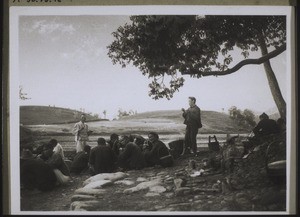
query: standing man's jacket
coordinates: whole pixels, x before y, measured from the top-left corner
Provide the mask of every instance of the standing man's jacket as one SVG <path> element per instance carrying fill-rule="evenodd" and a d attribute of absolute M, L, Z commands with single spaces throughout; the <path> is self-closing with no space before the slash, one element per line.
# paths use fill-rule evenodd
<path fill-rule="evenodd" d="M 185 119 L 184 122 L 185 125 L 190 126 L 197 128 L 202 128 L 201 117 L 201 113 L 200 108 L 196 105 L 194 106 L 189 108 L 182 114 Z"/>
<path fill-rule="evenodd" d="M 74 125 L 73 132 L 74 136 L 75 134 L 75 141 L 86 141 L 90 140 L 88 138 L 88 126 L 87 124 L 82 122 L 82 121 L 78 122 Z"/>

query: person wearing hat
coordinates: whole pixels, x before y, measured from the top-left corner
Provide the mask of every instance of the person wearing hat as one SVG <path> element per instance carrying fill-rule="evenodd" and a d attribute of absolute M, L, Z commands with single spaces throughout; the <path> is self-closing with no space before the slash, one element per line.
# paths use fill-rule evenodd
<path fill-rule="evenodd" d="M 269 119 L 269 117 L 266 113 L 262 113 L 259 117 L 260 120 L 256 127 L 253 130 L 253 134 L 254 132 L 255 137 L 259 137 L 268 135 L 273 134 L 279 133 L 279 129 L 278 125 L 275 120 L 271 119 Z"/>
<path fill-rule="evenodd" d="M 41 191 L 47 191 L 51 190 L 55 187 L 56 183 L 56 176 L 51 167 L 42 160 L 38 158 L 35 157 L 29 149 L 24 149 L 21 154 L 20 169 L 20 181 L 22 186 L 26 189 L 32 190 L 37 189 Z"/>
<path fill-rule="evenodd" d="M 106 141 L 104 138 L 100 137 L 97 141 L 98 145 L 91 150 L 89 160 L 90 169 L 91 175 L 95 175 L 101 173 L 112 173 L 114 169 L 114 165 L 116 160 L 116 158 L 112 150 L 109 146 L 106 145 Z"/>

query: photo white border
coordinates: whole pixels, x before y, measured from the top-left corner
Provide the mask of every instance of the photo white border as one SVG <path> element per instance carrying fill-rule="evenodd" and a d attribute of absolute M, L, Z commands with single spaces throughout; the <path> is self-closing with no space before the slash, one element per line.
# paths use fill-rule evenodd
<path fill-rule="evenodd" d="M 99 212 L 51 211 L 20 211 L 20 194 L 19 141 L 19 123 L 20 118 L 19 109 L 19 32 L 19 16 L 29 15 L 33 16 L 46 15 L 155 15 L 161 14 L 170 15 L 186 15 L 190 14 L 209 15 L 287 15 L 287 47 L 286 51 L 287 71 L 292 73 L 287 76 L 288 85 L 287 98 L 287 191 L 286 212 L 251 212 L 251 214 L 288 214 L 290 211 L 290 192 L 291 150 L 291 136 L 292 129 L 290 128 L 293 124 L 291 105 L 293 100 L 295 100 L 294 91 L 293 79 L 295 76 L 295 71 L 292 60 L 293 59 L 292 46 L 292 36 L 294 25 L 294 18 L 292 6 L 217 6 L 197 5 L 187 6 L 189 5 L 179 6 L 162 5 L 156 6 L 152 5 L 142 6 L 133 6 L 128 6 L 11 6 L 9 9 L 9 115 L 9 132 L 10 168 L 11 200 L 10 202 L 12 214 L 36 214 L 41 215 L 45 214 L 84 215 L 104 214 L 107 215 L 139 215 L 143 214 L 152 215 L 160 215 L 165 214 L 180 215 L 185 214 L 189 215 L 202 214 L 220 214 L 220 212 L 170 212 L 166 213 L 162 212 Z M 232 215 L 246 214 L 250 212 L 226 212 L 221 214 Z"/>

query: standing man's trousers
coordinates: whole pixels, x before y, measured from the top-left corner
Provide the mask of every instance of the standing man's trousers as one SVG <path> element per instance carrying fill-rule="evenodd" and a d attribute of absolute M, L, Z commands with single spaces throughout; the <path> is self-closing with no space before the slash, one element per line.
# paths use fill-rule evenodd
<path fill-rule="evenodd" d="M 193 150 L 194 154 L 198 153 L 197 152 L 197 139 L 196 139 L 198 132 L 198 128 L 193 126 L 188 126 L 186 127 L 185 140 L 185 149 L 189 149 Z"/>

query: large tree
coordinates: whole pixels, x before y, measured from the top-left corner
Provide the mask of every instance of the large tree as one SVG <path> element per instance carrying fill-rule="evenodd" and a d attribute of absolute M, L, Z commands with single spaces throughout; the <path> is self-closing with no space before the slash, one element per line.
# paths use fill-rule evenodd
<path fill-rule="evenodd" d="M 132 22 L 119 27 L 116 31 L 112 33 L 115 39 L 108 47 L 108 54 L 114 64 L 119 63 L 124 67 L 130 63 L 139 68 L 142 73 L 153 79 L 149 86 L 150 88 L 149 95 L 156 99 L 164 97 L 170 99 L 177 90 L 184 85 L 184 81 L 182 75 L 189 75 L 192 77 L 199 78 L 203 76 L 223 76 L 236 72 L 241 68 L 250 64 L 263 64 L 272 95 L 282 118 L 286 117 L 286 104 L 283 98 L 275 75 L 269 60 L 282 53 L 286 50 L 286 16 L 130 16 Z M 252 53 L 256 53 L 261 52 L 260 58 L 250 58 Z M 241 58 L 233 58 L 233 52 L 237 53 L 240 50 Z M 165 77 L 169 77 L 168 81 Z"/>

